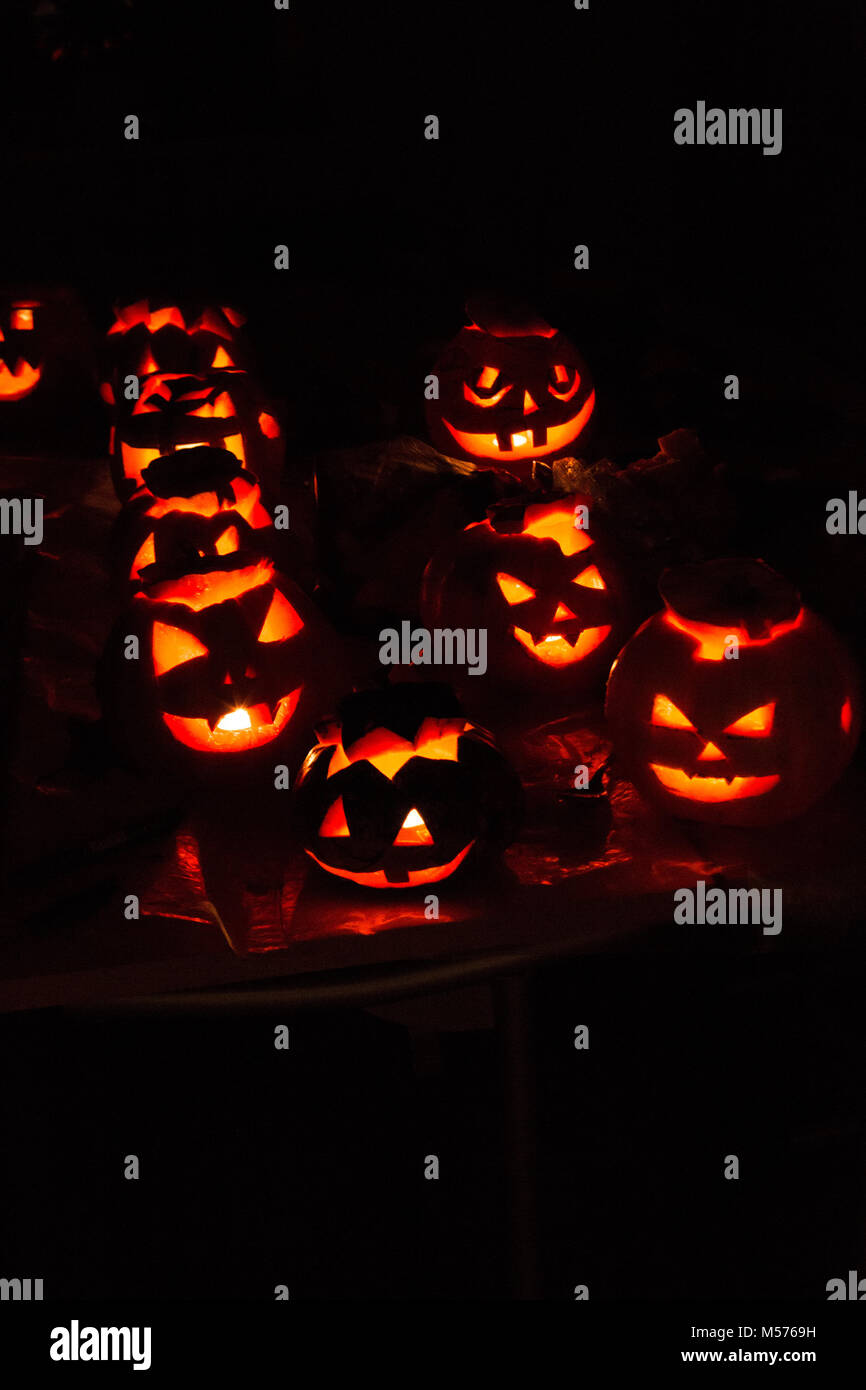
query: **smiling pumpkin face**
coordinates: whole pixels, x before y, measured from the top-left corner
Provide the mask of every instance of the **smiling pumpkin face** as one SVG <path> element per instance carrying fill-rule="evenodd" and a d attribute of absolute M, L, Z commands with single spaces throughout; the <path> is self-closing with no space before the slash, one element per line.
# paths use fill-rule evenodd
<path fill-rule="evenodd" d="M 308 598 L 267 560 L 241 553 L 223 558 L 205 558 L 191 574 L 153 580 L 141 589 L 116 631 L 112 651 L 109 713 L 136 762 L 181 761 L 203 773 L 227 762 L 243 767 L 259 751 L 271 762 L 297 762 L 309 740 L 309 730 L 333 697 L 339 672 L 334 635 Z M 123 648 L 131 634 L 138 638 L 138 659 L 125 660 Z"/>
<path fill-rule="evenodd" d="M 724 560 L 667 572 L 660 585 L 667 607 L 640 628 L 615 661 L 608 684 L 606 710 L 619 762 L 641 792 L 673 815 L 725 825 L 762 825 L 784 820 L 803 811 L 837 779 L 852 754 L 859 732 L 859 693 L 854 669 L 840 641 L 817 616 L 802 606 L 795 590 L 760 561 Z"/>
<path fill-rule="evenodd" d="M 19 400 L 31 394 L 37 388 L 42 376 L 42 339 L 39 331 L 40 303 L 32 299 L 13 299 L 8 301 L 0 301 L 0 403 Z"/>
<path fill-rule="evenodd" d="M 422 611 L 427 627 L 485 628 L 488 642 L 488 674 L 475 679 L 533 690 L 577 692 L 606 674 L 622 633 L 622 583 L 604 544 L 598 540 L 588 524 L 589 500 L 577 494 L 543 501 L 506 503 L 490 509 L 487 521 L 471 525 L 428 564 L 422 587 Z"/>
<path fill-rule="evenodd" d="M 532 460 L 567 453 L 589 421 L 595 405 L 595 393 L 585 363 L 565 335 L 533 316 L 477 309 L 473 320 L 448 346 L 433 369 L 439 381 L 439 399 L 427 403 L 428 427 L 436 447 L 446 454 L 470 460 L 481 468 L 498 468 L 522 478 L 529 477 Z"/>
<path fill-rule="evenodd" d="M 518 780 L 489 735 L 465 719 L 450 692 L 440 687 L 414 685 L 350 697 L 342 702 L 340 718 L 321 728 L 318 742 L 307 756 L 296 784 L 296 798 L 306 830 L 306 852 L 325 871 L 366 888 L 404 888 L 441 881 L 456 871 L 469 856 L 503 849 L 516 831 L 523 801 Z"/>

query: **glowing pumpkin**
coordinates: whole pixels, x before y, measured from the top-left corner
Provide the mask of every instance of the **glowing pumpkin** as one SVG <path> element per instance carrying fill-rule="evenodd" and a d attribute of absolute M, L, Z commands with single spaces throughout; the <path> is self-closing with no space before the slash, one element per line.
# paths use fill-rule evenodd
<path fill-rule="evenodd" d="M 107 719 L 117 741 L 139 765 L 171 763 L 205 776 L 240 769 L 247 773 L 258 757 L 266 768 L 281 762 L 296 765 L 309 743 L 311 726 L 332 705 L 341 679 L 338 639 L 306 595 L 268 560 L 242 553 L 204 559 L 182 576 L 155 577 L 139 591 L 117 625 L 106 650 L 100 682 Z M 131 645 L 137 656 L 127 659 Z"/>
<path fill-rule="evenodd" d="M 859 681 L 842 643 L 820 618 L 803 606 L 795 589 L 760 560 L 726 559 L 665 571 L 659 586 L 666 608 L 642 625 L 617 657 L 608 682 L 606 709 L 618 762 L 643 795 L 675 816 L 728 825 L 764 826 L 797 815 L 819 798 L 841 774 L 856 745 L 860 720 Z"/>
<path fill-rule="evenodd" d="M 320 728 L 316 745 L 306 758 L 296 785 L 296 796 L 306 836 L 306 852 L 326 872 L 368 888 L 403 888 L 438 882 L 454 873 L 466 860 L 501 850 L 514 838 L 523 808 L 520 781 L 487 733 L 466 720 L 448 687 L 409 684 L 348 697 L 341 703 L 339 719 Z"/>
<path fill-rule="evenodd" d="M 108 369 L 100 391 L 109 405 L 117 403 L 125 376 L 131 374 L 141 377 L 156 372 L 184 375 L 200 375 L 209 371 L 248 367 L 247 355 L 237 332 L 246 320 L 236 309 L 183 301 L 173 303 L 152 298 L 115 306 L 115 316 L 107 336 Z"/>
<path fill-rule="evenodd" d="M 122 510 L 116 525 L 115 545 L 124 575 L 135 582 L 150 565 L 158 565 L 163 573 L 183 573 L 187 566 L 202 557 L 227 555 L 242 550 L 267 551 L 265 528 L 272 528 L 271 518 L 261 501 L 260 490 L 255 475 L 240 467 L 235 456 L 224 449 L 199 446 L 157 459 L 142 470 L 143 484 Z"/>
<path fill-rule="evenodd" d="M 623 633 L 623 585 L 605 546 L 585 523 L 589 514 L 589 500 L 577 494 L 534 502 L 523 499 L 489 508 L 487 521 L 471 524 L 429 562 L 422 583 L 421 612 L 427 628 L 484 628 L 487 633 L 487 674 L 472 677 L 472 684 L 485 682 L 529 690 L 574 694 L 606 675 Z"/>
<path fill-rule="evenodd" d="M 111 443 L 111 470 L 116 493 L 124 501 L 143 485 L 143 471 L 152 461 L 174 452 L 202 445 L 224 448 L 233 454 L 240 465 L 260 474 L 267 469 L 268 449 L 280 435 L 272 416 L 259 411 L 254 387 L 245 372 L 213 372 L 200 377 L 158 372 L 142 380 L 139 398 L 119 406 Z"/>
<path fill-rule="evenodd" d="M 40 327 L 41 304 L 37 300 L 29 298 L 14 298 L 6 301 L 0 300 L 0 403 L 16 401 L 31 394 L 39 384 L 43 370 L 43 345 Z"/>
<path fill-rule="evenodd" d="M 431 438 L 438 449 L 447 455 L 472 460 L 478 467 L 500 469 L 526 479 L 531 472 L 532 460 L 569 453 L 591 417 L 595 402 L 594 389 L 584 362 L 566 336 L 524 309 L 513 312 L 471 303 L 466 306 L 471 321 L 446 348 L 433 369 L 439 385 L 439 399 L 427 401 L 427 420 Z"/>

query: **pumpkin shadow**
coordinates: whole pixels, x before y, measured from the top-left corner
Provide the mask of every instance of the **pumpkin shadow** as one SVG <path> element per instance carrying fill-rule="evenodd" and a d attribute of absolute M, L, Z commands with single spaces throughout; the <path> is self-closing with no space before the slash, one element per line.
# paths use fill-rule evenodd
<path fill-rule="evenodd" d="M 470 857 L 450 876 L 437 882 L 410 887 L 381 889 L 361 886 L 330 874 L 307 861 L 308 871 L 293 906 L 292 937 L 300 940 L 342 935 L 370 936 L 394 929 L 435 928 L 456 924 L 471 926 L 501 922 L 510 912 L 517 879 L 499 855 L 480 858 Z"/>

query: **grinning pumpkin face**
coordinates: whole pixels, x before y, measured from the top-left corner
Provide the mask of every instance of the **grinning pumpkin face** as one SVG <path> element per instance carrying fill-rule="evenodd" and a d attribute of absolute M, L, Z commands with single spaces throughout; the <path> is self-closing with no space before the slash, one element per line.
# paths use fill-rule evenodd
<path fill-rule="evenodd" d="M 526 688 L 577 690 L 607 671 L 622 631 L 622 586 L 603 545 L 577 523 L 586 519 L 589 499 L 576 495 L 528 504 L 524 500 L 491 508 L 488 520 L 471 525 L 427 565 L 422 586 L 422 611 L 427 627 L 486 628 L 488 636 L 488 680 Z"/>
<path fill-rule="evenodd" d="M 136 582 L 149 565 L 158 565 L 163 572 L 183 573 L 188 564 L 206 556 L 223 556 L 242 550 L 262 550 L 262 537 L 255 534 L 272 526 L 271 518 L 261 502 L 260 490 L 254 475 L 240 467 L 235 456 L 226 450 L 202 446 L 174 453 L 153 462 L 143 470 L 143 484 L 123 509 L 117 523 L 117 543 L 128 579 Z"/>
<path fill-rule="evenodd" d="M 859 731 L 859 685 L 843 645 L 818 617 L 803 607 L 795 590 L 760 561 L 738 560 L 715 561 L 664 572 L 660 586 L 666 609 L 645 623 L 625 646 L 610 672 L 606 708 L 617 753 L 627 774 L 642 793 L 673 815 L 725 825 L 762 825 L 786 819 L 803 811 L 837 779 L 853 752 Z M 724 654 L 737 649 L 736 659 Z"/>
<path fill-rule="evenodd" d="M 272 417 L 262 412 L 256 416 L 246 374 L 238 372 L 213 372 L 200 378 L 167 373 L 155 373 L 143 381 L 138 399 L 127 403 L 112 432 L 112 476 L 118 496 L 124 501 L 143 485 L 143 470 L 154 461 L 171 453 L 204 445 L 228 450 L 242 467 L 249 463 L 248 455 L 264 440 L 274 438 Z"/>
<path fill-rule="evenodd" d="M 115 633 L 109 702 L 115 723 L 138 762 L 180 755 L 202 767 L 215 754 L 219 761 L 242 762 L 260 749 L 277 761 L 300 757 L 312 723 L 332 699 L 336 683 L 335 639 L 323 619 L 293 582 L 276 573 L 271 562 L 241 553 L 220 559 L 205 559 L 182 577 L 155 578 L 138 593 Z M 131 633 L 139 639 L 139 660 L 125 660 L 121 647 Z"/>
<path fill-rule="evenodd" d="M 41 335 L 39 331 L 40 303 L 34 299 L 24 298 L 0 302 L 0 403 L 18 400 L 31 394 L 39 384 L 43 368 Z"/>
<path fill-rule="evenodd" d="M 108 378 L 102 383 L 101 392 L 107 404 L 116 404 L 117 385 L 128 373 L 141 377 L 156 372 L 184 375 L 199 375 L 210 370 L 222 370 L 247 366 L 242 345 L 238 342 L 237 331 L 245 321 L 244 316 L 231 308 L 188 303 L 174 304 L 145 299 L 129 304 L 115 307 L 115 319 L 108 331 L 108 348 L 111 365 Z"/>
<path fill-rule="evenodd" d="M 351 696 L 342 703 L 340 719 L 323 727 L 300 772 L 295 792 L 306 831 L 305 850 L 328 873 L 366 887 L 403 888 L 440 881 L 453 873 L 471 855 L 503 848 L 515 835 L 522 806 L 520 783 L 489 735 L 466 720 L 447 687 L 404 685 L 381 692 Z"/>
<path fill-rule="evenodd" d="M 532 460 L 565 453 L 583 431 L 593 411 L 596 397 L 586 366 L 567 337 L 534 316 L 509 314 L 467 306 L 474 319 L 446 348 L 433 370 L 439 381 L 439 399 L 427 403 L 428 427 L 436 447 L 446 454 L 471 460 L 481 468 L 497 468 L 528 478 Z"/>

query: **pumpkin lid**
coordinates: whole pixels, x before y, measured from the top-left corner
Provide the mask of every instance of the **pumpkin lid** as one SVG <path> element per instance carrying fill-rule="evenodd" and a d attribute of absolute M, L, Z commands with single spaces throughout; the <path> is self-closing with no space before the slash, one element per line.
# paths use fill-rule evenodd
<path fill-rule="evenodd" d="M 530 336 L 553 337 L 557 331 L 541 318 L 529 304 L 516 298 L 488 292 L 483 294 L 476 294 L 467 299 L 465 307 L 469 322 L 468 327 L 478 329 L 496 337 L 523 337 Z"/>
<path fill-rule="evenodd" d="M 241 476 L 249 481 L 257 481 L 254 475 L 240 465 L 238 458 L 228 450 L 216 446 L 198 445 L 162 456 L 154 460 L 142 470 L 142 479 L 147 489 L 153 496 L 165 499 L 175 497 L 191 497 L 203 492 L 215 492 L 223 501 L 231 496 L 230 483 Z"/>
<path fill-rule="evenodd" d="M 338 723 L 341 729 L 343 747 L 348 749 L 367 733 L 375 729 L 386 729 L 413 743 L 421 726 L 426 719 L 458 719 L 463 717 L 462 707 L 453 689 L 444 682 L 400 682 L 381 689 L 354 692 L 343 698 L 338 705 Z M 316 728 L 319 737 L 333 730 L 334 721 L 327 721 Z"/>
<path fill-rule="evenodd" d="M 684 621 L 728 629 L 739 629 L 755 640 L 768 636 L 773 628 L 796 619 L 801 609 L 801 600 L 797 589 L 762 560 L 742 557 L 729 557 L 668 568 L 661 575 L 658 586 L 667 611 Z"/>

